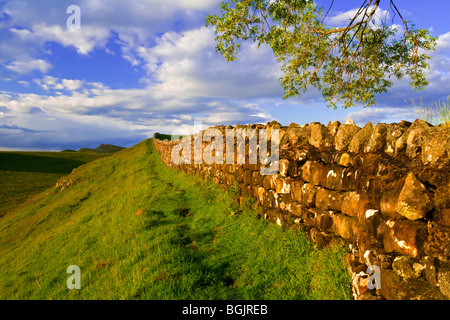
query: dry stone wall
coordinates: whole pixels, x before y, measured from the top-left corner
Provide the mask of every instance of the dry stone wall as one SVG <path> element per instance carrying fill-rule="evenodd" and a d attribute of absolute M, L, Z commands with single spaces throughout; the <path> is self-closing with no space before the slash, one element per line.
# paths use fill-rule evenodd
<path fill-rule="evenodd" d="M 309 238 L 320 247 L 342 242 L 348 249 L 346 260 L 352 279 L 352 290 L 355 299 L 450 299 L 450 128 L 442 126 L 433 126 L 421 120 L 410 122 L 367 124 L 361 128 L 349 120 L 342 124 L 336 120 L 326 125 L 316 122 L 300 126 L 294 123 L 285 128 L 275 121 L 266 124 L 226 126 L 213 127 L 222 132 L 224 137 L 228 128 L 240 132 L 279 129 L 279 171 L 271 175 L 261 175 L 261 164 L 250 164 L 248 160 L 249 150 L 247 146 L 245 164 L 194 163 L 194 138 L 192 144 L 191 162 L 177 165 L 171 160 L 172 150 L 180 141 L 160 141 L 155 133 L 153 144 L 167 166 L 202 176 L 224 186 L 239 186 L 241 193 L 255 197 L 259 203 L 262 216 L 280 225 L 298 227 L 305 231 Z M 202 152 L 211 143 L 202 142 Z M 223 151 L 226 159 L 225 141 Z"/>

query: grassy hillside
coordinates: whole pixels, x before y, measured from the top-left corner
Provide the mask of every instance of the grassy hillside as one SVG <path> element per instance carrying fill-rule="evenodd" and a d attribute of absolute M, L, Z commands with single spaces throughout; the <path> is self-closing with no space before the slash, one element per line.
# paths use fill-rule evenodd
<path fill-rule="evenodd" d="M 68 174 L 75 168 L 83 164 L 108 155 L 106 154 L 91 153 L 55 152 L 0 152 L 0 217 L 30 197 L 43 191 L 54 185 L 59 178 Z"/>
<path fill-rule="evenodd" d="M 308 242 L 302 233 L 292 230 L 286 231 L 257 218 L 249 198 L 248 204 L 241 207 L 236 205 L 232 194 L 198 177 L 167 169 L 154 151 L 150 139 L 135 146 L 79 167 L 76 171 L 60 181 L 59 187 L 40 194 L 14 211 L 0 218 L 0 299 L 339 299 L 350 298 L 349 277 L 342 260 L 343 249 L 318 250 Z M 70 275 L 65 272 L 69 265 L 78 265 L 81 270 L 81 290 L 68 290 L 65 283 Z"/>
<path fill-rule="evenodd" d="M 109 144 L 100 144 L 96 149 L 84 148 L 80 148 L 78 152 L 89 152 L 108 153 L 115 153 L 124 149 L 126 148 L 118 146 L 117 146 Z M 69 151 L 74 152 L 76 152 L 77 151 L 71 150 Z"/>

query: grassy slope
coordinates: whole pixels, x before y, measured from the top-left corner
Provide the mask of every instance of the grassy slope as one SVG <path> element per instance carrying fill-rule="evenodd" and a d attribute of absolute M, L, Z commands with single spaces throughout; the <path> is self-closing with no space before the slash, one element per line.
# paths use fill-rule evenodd
<path fill-rule="evenodd" d="M 0 217 L 21 203 L 25 202 L 28 198 L 45 190 L 54 185 L 59 178 L 70 173 L 74 168 L 86 163 L 108 155 L 106 154 L 91 153 L 55 152 L 0 152 Z"/>
<path fill-rule="evenodd" d="M 350 297 L 349 278 L 342 260 L 342 249 L 318 250 L 311 246 L 302 234 L 292 230 L 284 231 L 277 226 L 258 219 L 251 206 L 237 207 L 230 194 L 196 176 L 191 176 L 165 168 L 151 144 L 151 140 L 147 140 L 132 148 L 82 166 L 69 176 L 74 184 L 60 192 L 56 188 L 48 195 L 40 194 L 24 205 L 0 219 L 0 299 L 250 299 L 341 299 Z M 67 290 L 67 267 L 74 264 L 81 268 L 81 290 Z"/>

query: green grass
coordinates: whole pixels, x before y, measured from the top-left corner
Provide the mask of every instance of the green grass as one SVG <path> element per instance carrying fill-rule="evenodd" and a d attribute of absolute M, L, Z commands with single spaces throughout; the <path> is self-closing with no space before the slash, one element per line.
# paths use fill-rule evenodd
<path fill-rule="evenodd" d="M 83 164 L 108 155 L 88 152 L 83 153 L 63 152 L 0 152 L 0 217 L 20 204 L 24 202 L 30 197 L 43 191 L 54 185 L 59 178 L 68 174 L 75 168 Z"/>
<path fill-rule="evenodd" d="M 309 242 L 301 232 L 292 229 L 286 230 L 260 219 L 252 208 L 252 199 L 247 199 L 248 205 L 238 206 L 233 195 L 197 176 L 193 176 L 164 167 L 149 139 L 140 144 L 111 156 L 83 165 L 69 176 L 74 183 L 62 191 L 54 188 L 48 192 L 37 195 L 28 202 L 0 219 L 0 299 L 347 299 L 351 297 L 349 276 L 342 258 L 344 250 L 338 247 L 319 250 Z M 68 290 L 65 283 L 70 275 L 65 272 L 69 265 L 78 265 L 81 269 L 81 290 Z"/>

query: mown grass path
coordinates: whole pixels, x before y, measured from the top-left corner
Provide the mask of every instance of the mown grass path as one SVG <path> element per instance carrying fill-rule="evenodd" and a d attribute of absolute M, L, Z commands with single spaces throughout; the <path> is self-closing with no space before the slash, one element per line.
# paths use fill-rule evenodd
<path fill-rule="evenodd" d="M 0 218 L 0 299 L 340 299 L 351 298 L 349 276 L 344 265 L 342 248 L 319 250 L 309 243 L 302 233 L 294 230 L 284 230 L 258 218 L 248 198 L 248 205 L 237 206 L 232 194 L 196 176 L 192 176 L 164 167 L 149 139 L 132 148 L 82 166 L 68 177 L 73 182 L 62 191 L 56 188 L 36 196 L 28 203 Z M 79 265 L 81 272 L 81 289 L 69 290 L 66 285 L 68 265 Z"/>

